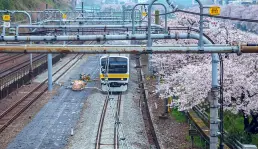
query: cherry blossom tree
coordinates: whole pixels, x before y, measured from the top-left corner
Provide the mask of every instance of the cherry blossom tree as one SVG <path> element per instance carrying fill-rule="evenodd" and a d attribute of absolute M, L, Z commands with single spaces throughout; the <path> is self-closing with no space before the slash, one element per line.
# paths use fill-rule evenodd
<path fill-rule="evenodd" d="M 258 13 L 258 6 L 256 5 L 241 5 L 231 4 L 222 7 L 221 15 L 224 16 L 239 18 L 249 19 L 258 20 L 257 11 Z M 252 31 L 253 32 L 258 33 L 258 27 L 257 23 L 246 22 L 234 21 L 233 22 L 233 23 L 238 24 L 239 27 L 244 28 L 248 31 Z"/>
<path fill-rule="evenodd" d="M 161 76 L 165 82 L 157 87 L 157 92 L 161 92 L 160 96 L 164 98 L 174 95 L 180 96 L 180 98 L 172 103 L 178 106 L 179 110 L 187 110 L 205 101 L 207 94 L 211 87 L 211 58 L 210 54 L 200 55 L 202 54 L 170 54 L 166 55 L 154 54 L 153 57 L 154 67 L 158 68 L 156 75 Z M 254 133 L 258 133 L 258 124 L 254 125 L 250 125 L 247 123 L 248 115 L 252 115 L 253 119 L 251 123 L 254 123 L 258 115 L 258 101 L 257 97 L 258 81 L 256 80 L 257 76 L 257 59 L 256 61 L 257 54 L 242 54 L 240 57 L 233 53 L 228 59 L 224 59 L 224 96 L 225 110 L 229 110 L 234 113 L 238 113 L 241 112 L 245 118 L 246 131 Z M 245 43 L 258 43 L 258 36 L 254 34 L 237 29 L 234 25 L 229 22 L 219 20 L 220 28 L 216 29 L 205 29 L 204 33 L 212 39 L 216 43 L 222 44 Z M 168 26 L 188 27 L 199 28 L 199 18 L 195 16 L 187 14 L 177 13 L 175 19 L 169 21 Z M 181 44 L 183 45 L 197 43 L 196 40 L 166 40 L 162 41 L 156 41 L 155 44 L 163 44 L 167 43 L 172 44 Z M 184 31 L 176 30 L 170 32 L 186 32 Z M 205 18 L 209 21 L 213 19 Z M 189 30 L 188 32 L 193 32 Z"/>
<path fill-rule="evenodd" d="M 122 7 L 120 4 L 105 4 L 101 6 L 101 11 L 109 11 L 113 10 L 114 12 L 114 10 L 119 11 L 121 11 Z"/>

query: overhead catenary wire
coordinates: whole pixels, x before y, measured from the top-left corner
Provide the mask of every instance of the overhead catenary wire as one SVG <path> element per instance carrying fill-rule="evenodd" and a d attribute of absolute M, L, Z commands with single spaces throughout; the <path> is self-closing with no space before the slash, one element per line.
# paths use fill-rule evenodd
<path fill-rule="evenodd" d="M 204 16 L 215 18 L 217 18 L 229 20 L 241 21 L 246 22 L 258 23 L 258 20 L 249 19 L 239 18 L 232 17 L 220 16 L 216 16 L 208 14 L 202 14 Z M 164 13 L 157 15 L 153 14 L 152 16 L 156 16 L 163 15 L 171 14 L 177 12 L 182 12 L 195 15 L 200 15 L 198 16 L 202 15 L 200 13 L 196 12 L 187 11 L 185 10 L 177 9 L 177 10 L 166 13 Z"/>
<path fill-rule="evenodd" d="M 202 14 L 195 12 L 188 11 L 179 9 L 178 9 L 174 12 L 182 12 L 190 14 L 199 15 L 201 15 L 210 17 L 224 19 L 231 20 L 240 21 L 249 22 L 258 23 L 258 20 L 248 19 L 238 18 L 232 17 L 220 16 L 216 16 L 208 14 Z"/>
<path fill-rule="evenodd" d="M 169 0 L 167 0 L 167 2 L 174 10 L 170 12 L 159 14 L 160 15 L 165 15 L 177 12 L 181 12 L 195 15 L 204 16 L 215 18 L 225 19 L 230 20 L 240 21 L 247 22 L 258 23 L 258 20 L 251 19 L 239 18 L 231 17 L 223 16 L 219 16 L 207 14 L 203 14 L 196 12 L 189 11 L 180 9 L 174 6 L 172 1 L 170 4 Z M 159 15 L 155 15 L 155 14 L 152 16 L 157 16 Z"/>

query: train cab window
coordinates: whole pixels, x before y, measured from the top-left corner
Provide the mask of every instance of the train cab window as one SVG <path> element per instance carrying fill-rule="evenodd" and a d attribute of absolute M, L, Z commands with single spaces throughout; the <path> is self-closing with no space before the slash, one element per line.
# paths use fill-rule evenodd
<path fill-rule="evenodd" d="M 127 71 L 128 63 L 127 65 L 127 60 L 126 58 L 116 57 L 109 57 L 109 62 L 107 62 L 107 58 L 103 58 L 101 61 L 101 65 L 103 69 L 101 70 L 106 69 L 106 65 L 108 65 L 105 63 L 109 63 L 108 72 L 109 73 L 127 73 L 128 69 Z M 103 70 L 102 74 L 104 72 Z"/>

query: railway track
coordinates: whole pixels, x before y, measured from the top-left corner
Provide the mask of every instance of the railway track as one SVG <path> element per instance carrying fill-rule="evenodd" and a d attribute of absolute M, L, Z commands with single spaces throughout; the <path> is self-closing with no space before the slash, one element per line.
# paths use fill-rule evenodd
<path fill-rule="evenodd" d="M 1 53 L 0 56 L 0 58 L 4 57 L 9 54 L 4 53 Z"/>
<path fill-rule="evenodd" d="M 99 149 L 103 147 L 104 146 L 113 146 L 114 149 L 118 149 L 119 147 L 119 120 L 120 110 L 121 100 L 122 94 L 121 93 L 115 97 L 117 97 L 116 103 L 115 114 L 115 120 L 111 118 L 107 118 L 108 114 L 113 114 L 112 111 L 112 106 L 108 106 L 110 103 L 110 99 L 113 99 L 106 96 L 103 107 L 99 123 L 97 133 L 95 149 Z M 106 135 L 103 137 L 103 134 L 110 134 L 110 130 L 104 129 L 104 124 L 111 124 L 114 123 L 114 130 L 113 135 L 113 139 L 111 142 L 110 138 L 105 138 L 107 135 Z M 101 141 L 105 139 L 105 143 L 104 141 Z M 105 127 L 109 128 L 108 126 Z M 111 136 L 112 135 L 108 135 L 109 136 Z"/>
<path fill-rule="evenodd" d="M 11 55 L 7 57 L 8 56 L 4 57 L 1 57 L 0 59 L 0 63 L 1 65 L 5 63 L 8 63 L 9 62 L 20 58 L 26 56 L 25 54 L 13 54 L 15 55 Z"/>
<path fill-rule="evenodd" d="M 34 102 L 42 96 L 47 90 L 47 84 L 48 79 L 46 79 L 35 88 L 31 91 L 29 92 L 14 104 L 0 114 L 0 133 L 7 127 L 22 113 Z M 77 54 L 76 56 L 71 59 L 66 63 L 59 69 L 53 74 L 53 76 L 57 76 L 53 82 L 57 81 L 60 77 L 61 77 L 72 67 L 85 55 L 83 54 Z M 60 71 L 64 69 L 64 71 L 62 72 Z M 61 72 L 61 74 L 57 74 L 60 72 Z"/>
<path fill-rule="evenodd" d="M 9 74 L 18 70 L 21 69 L 21 68 L 26 66 L 30 64 L 30 60 L 29 59 L 25 61 L 21 64 L 17 65 L 15 65 L 7 69 L 1 70 L 0 73 L 0 78 L 3 78 L 5 76 L 9 75 Z M 33 62 L 40 59 L 47 56 L 45 55 L 47 54 L 42 54 L 44 55 L 37 55 L 34 57 L 33 58 Z"/>
<path fill-rule="evenodd" d="M 8 59 L 15 56 L 20 55 L 24 55 L 22 54 L 8 54 L 4 53 L 6 54 L 1 54 L 0 57 L 0 62 L 6 59 Z"/>
<path fill-rule="evenodd" d="M 115 123 L 114 138 L 114 149 L 118 149 L 119 147 L 119 123 L 120 123 L 119 119 L 120 113 L 121 99 L 122 95 L 120 95 L 122 94 L 118 95 L 118 99 L 116 107 L 117 107 L 116 110 L 115 117 L 116 121 Z"/>

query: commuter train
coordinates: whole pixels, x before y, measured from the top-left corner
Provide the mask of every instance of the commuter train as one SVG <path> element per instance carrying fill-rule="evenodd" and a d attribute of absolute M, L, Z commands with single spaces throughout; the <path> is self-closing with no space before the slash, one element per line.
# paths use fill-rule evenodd
<path fill-rule="evenodd" d="M 100 79 L 101 87 L 102 91 L 107 92 L 107 91 L 112 92 L 123 92 L 127 91 L 128 87 L 129 75 L 130 75 L 129 70 L 129 55 L 125 54 L 110 54 L 108 55 L 102 56 L 100 59 Z"/>

